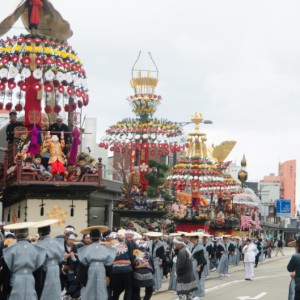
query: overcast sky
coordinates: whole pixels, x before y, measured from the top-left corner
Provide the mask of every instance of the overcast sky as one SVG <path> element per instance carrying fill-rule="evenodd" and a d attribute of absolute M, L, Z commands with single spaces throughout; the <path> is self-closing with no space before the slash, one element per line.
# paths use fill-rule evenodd
<path fill-rule="evenodd" d="M 98 141 L 110 124 L 133 115 L 125 98 L 133 93 L 129 83 L 132 67 L 140 50 L 150 51 L 159 69 L 159 82 L 156 92 L 164 98 L 157 113 L 157 117 L 166 117 L 173 121 L 189 121 L 192 113 L 199 110 L 205 118 L 213 121 L 213 125 L 205 125 L 204 129 L 208 134 L 208 144 L 217 144 L 224 140 L 236 140 L 237 144 L 228 159 L 239 164 L 243 154 L 246 155 L 250 180 L 259 180 L 265 175 L 278 172 L 278 163 L 286 160 L 297 159 L 300 155 L 299 129 L 300 125 L 300 1 L 259 0 L 255 1 L 227 0 L 211 1 L 189 0 L 153 0 L 149 1 L 139 0 L 114 1 L 92 0 L 87 1 L 71 0 L 51 0 L 53 4 L 70 23 L 74 33 L 69 42 L 82 60 L 87 73 L 90 92 L 90 104 L 85 111 L 87 117 L 98 117 Z M 18 1 L 0 0 L 1 6 L 11 10 Z M 23 30 L 13 29 L 10 34 L 23 32 Z M 186 126 L 186 132 L 190 131 L 192 127 Z M 4 18 L 2 9 L 0 17 Z"/>

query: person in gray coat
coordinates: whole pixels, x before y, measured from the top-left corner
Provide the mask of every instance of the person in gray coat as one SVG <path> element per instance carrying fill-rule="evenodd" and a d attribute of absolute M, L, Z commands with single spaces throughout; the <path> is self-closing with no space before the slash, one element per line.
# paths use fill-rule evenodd
<path fill-rule="evenodd" d="M 111 266 L 115 258 L 116 254 L 116 250 L 112 247 L 104 246 L 99 243 L 101 236 L 101 232 L 105 232 L 109 230 L 107 226 L 91 226 L 81 231 L 81 234 L 90 234 L 92 242 L 90 245 L 85 246 L 78 249 L 78 256 L 80 263 L 79 268 L 77 274 L 77 279 L 80 283 L 82 287 L 81 292 L 81 300 L 107 300 L 108 298 L 106 276 L 106 271 L 105 267 Z"/>
<path fill-rule="evenodd" d="M 4 229 L 13 231 L 18 241 L 15 245 L 4 249 L 3 254 L 4 260 L 7 267 L 11 274 L 10 279 L 11 291 L 7 298 L 10 300 L 37 300 L 38 298 L 35 288 L 35 278 L 33 274 L 36 271 L 42 266 L 46 258 L 46 251 L 43 249 L 31 243 L 26 239 L 28 236 L 28 228 L 32 227 L 37 222 L 26 222 L 22 223 L 11 224 L 4 227 Z M 9 276 L 9 274 L 4 274 L 4 276 Z"/>
<path fill-rule="evenodd" d="M 50 231 L 51 233 L 50 225 L 57 223 L 59 221 L 56 219 L 52 219 L 39 222 L 32 227 L 38 229 L 39 238 L 36 245 L 40 247 L 46 251 L 46 259 L 43 265 L 42 271 L 43 271 L 41 280 L 39 282 L 39 292 L 37 292 L 41 294 L 40 300 L 47 300 L 51 298 L 53 300 L 61 300 L 61 288 L 60 275 L 59 264 L 63 261 L 64 257 L 64 243 L 63 239 L 50 238 Z"/>

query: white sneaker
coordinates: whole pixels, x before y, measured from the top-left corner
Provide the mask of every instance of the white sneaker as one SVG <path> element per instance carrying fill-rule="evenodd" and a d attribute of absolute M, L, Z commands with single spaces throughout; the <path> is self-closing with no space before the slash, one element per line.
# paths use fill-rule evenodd
<path fill-rule="evenodd" d="M 216 268 L 212 268 L 214 269 L 211 269 L 211 273 L 212 272 L 216 271 Z"/>
<path fill-rule="evenodd" d="M 192 300 L 200 300 L 200 298 L 198 297 L 193 297 Z"/>

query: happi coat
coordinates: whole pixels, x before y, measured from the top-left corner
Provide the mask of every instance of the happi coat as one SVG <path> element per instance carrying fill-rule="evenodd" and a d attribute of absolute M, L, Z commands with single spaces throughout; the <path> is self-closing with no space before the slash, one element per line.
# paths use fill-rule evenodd
<path fill-rule="evenodd" d="M 16 244 L 3 250 L 3 256 L 6 264 L 8 268 L 11 273 L 10 284 L 12 288 L 10 295 L 8 299 L 11 300 L 37 300 L 37 294 L 35 288 L 35 279 L 33 275 L 33 272 L 40 268 L 46 259 L 46 251 L 43 249 L 33 244 L 26 240 L 21 240 Z"/>
<path fill-rule="evenodd" d="M 63 261 L 64 257 L 64 240 L 62 239 L 51 238 L 50 236 L 47 236 L 41 240 L 37 241 L 37 246 L 43 248 L 46 252 L 46 259 L 43 265 L 43 270 L 45 274 L 45 277 L 42 289 L 41 300 L 49 300 L 51 297 L 51 300 L 61 300 L 61 290 L 60 275 L 59 264 Z"/>
<path fill-rule="evenodd" d="M 80 264 L 77 276 L 81 277 L 82 270 L 85 270 L 87 277 L 87 282 L 80 282 L 84 286 L 81 290 L 81 300 L 107 300 L 108 298 L 106 282 L 106 273 L 105 266 L 111 266 L 116 256 L 116 251 L 114 248 L 100 245 L 100 244 L 96 242 L 89 245 L 82 247 L 78 249 L 78 257 Z"/>

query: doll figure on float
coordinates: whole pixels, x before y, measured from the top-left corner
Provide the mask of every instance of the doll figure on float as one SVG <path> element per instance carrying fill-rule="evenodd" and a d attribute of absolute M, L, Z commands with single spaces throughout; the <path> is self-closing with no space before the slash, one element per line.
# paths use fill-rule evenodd
<path fill-rule="evenodd" d="M 53 135 L 50 139 L 46 139 L 45 141 L 45 145 L 48 150 L 50 154 L 49 163 L 51 171 L 50 171 L 53 177 L 53 181 L 55 179 L 57 175 L 62 175 L 64 179 L 64 181 L 67 181 L 68 172 L 66 170 L 65 165 L 64 167 L 65 161 L 65 160 L 63 152 L 63 148 L 65 147 L 64 137 L 64 133 L 62 130 L 61 135 L 61 141 L 59 141 L 59 139 L 57 135 Z"/>
<path fill-rule="evenodd" d="M 219 225 L 224 225 L 225 223 L 225 216 L 222 210 L 221 210 L 217 213 L 216 220 L 216 224 Z"/>

